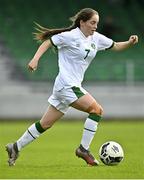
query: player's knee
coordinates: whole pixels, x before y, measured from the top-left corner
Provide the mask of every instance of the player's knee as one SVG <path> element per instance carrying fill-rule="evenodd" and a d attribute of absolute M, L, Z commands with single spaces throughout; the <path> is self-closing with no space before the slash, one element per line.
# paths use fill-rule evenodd
<path fill-rule="evenodd" d="M 90 114 L 93 113 L 91 114 L 96 114 L 100 116 L 104 115 L 103 114 L 103 110 L 102 106 L 94 102 L 89 108 L 89 109 L 88 113 Z"/>
<path fill-rule="evenodd" d="M 95 102 L 89 107 L 88 111 L 89 115 L 88 118 L 93 120 L 97 122 L 99 122 L 101 119 L 101 117 L 103 113 L 103 109 L 100 105 Z"/>
<path fill-rule="evenodd" d="M 89 112 L 91 113 L 98 114 L 96 115 L 102 116 L 103 114 L 103 108 L 100 106 L 95 109 L 93 109 Z"/>

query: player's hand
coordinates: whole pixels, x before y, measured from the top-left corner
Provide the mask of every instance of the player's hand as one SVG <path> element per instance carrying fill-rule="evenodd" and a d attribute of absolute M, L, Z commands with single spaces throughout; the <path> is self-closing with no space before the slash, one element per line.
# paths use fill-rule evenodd
<path fill-rule="evenodd" d="M 36 59 L 32 59 L 29 63 L 28 65 L 28 69 L 32 72 L 36 70 L 38 65 L 38 61 Z"/>
<path fill-rule="evenodd" d="M 129 43 L 133 45 L 137 43 L 138 43 L 138 36 L 136 35 L 132 35 L 131 37 L 130 35 L 129 42 Z"/>

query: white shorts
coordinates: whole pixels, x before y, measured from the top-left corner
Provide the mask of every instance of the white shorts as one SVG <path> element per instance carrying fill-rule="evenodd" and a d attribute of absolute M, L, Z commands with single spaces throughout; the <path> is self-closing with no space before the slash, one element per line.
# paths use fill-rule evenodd
<path fill-rule="evenodd" d="M 69 105 L 78 99 L 82 96 L 86 94 L 87 92 L 84 88 L 80 87 L 75 87 L 75 86 L 73 87 L 67 87 L 69 88 L 63 87 L 62 89 L 58 90 L 53 90 L 53 94 L 49 97 L 48 102 L 52 105 L 58 110 L 65 114 L 68 110 L 69 109 Z"/>

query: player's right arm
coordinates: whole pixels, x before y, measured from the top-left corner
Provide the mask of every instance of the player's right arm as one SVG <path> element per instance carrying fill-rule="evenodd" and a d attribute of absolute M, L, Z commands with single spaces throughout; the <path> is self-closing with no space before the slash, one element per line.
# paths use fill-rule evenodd
<path fill-rule="evenodd" d="M 40 59 L 40 58 L 47 50 L 49 48 L 53 45 L 52 44 L 50 40 L 47 40 L 43 42 L 39 47 L 31 61 L 30 61 L 28 65 L 28 69 L 31 71 L 35 71 L 37 69 L 38 63 Z"/>

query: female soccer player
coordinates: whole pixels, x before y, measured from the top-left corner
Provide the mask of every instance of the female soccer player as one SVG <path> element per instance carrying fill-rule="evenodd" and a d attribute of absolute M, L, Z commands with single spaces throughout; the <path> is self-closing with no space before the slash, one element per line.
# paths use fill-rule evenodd
<path fill-rule="evenodd" d="M 80 145 L 75 151 L 76 155 L 86 161 L 87 164 L 94 166 L 99 164 L 99 163 L 90 152 L 89 149 L 91 143 L 97 129 L 98 123 L 100 121 L 103 111 L 101 106 L 81 85 L 83 80 L 84 74 L 89 65 L 96 55 L 97 52 L 101 50 L 111 49 L 117 51 L 123 50 L 130 47 L 138 42 L 138 37 L 135 35 L 130 36 L 129 41 L 119 42 L 115 42 L 112 40 L 97 32 L 96 31 L 99 21 L 99 16 L 98 12 L 90 8 L 85 8 L 80 11 L 71 19 L 73 23 L 70 27 L 66 28 L 58 29 L 48 29 L 38 25 L 38 31 L 35 35 L 36 39 L 42 41 L 42 43 L 35 54 L 31 61 L 29 62 L 28 67 L 30 71 L 34 71 L 37 69 L 40 58 L 44 53 L 49 48 L 53 46 L 57 48 L 58 52 L 58 58 L 59 72 L 56 78 L 54 86 L 52 95 L 48 99 L 49 104 L 50 104 L 46 112 L 41 119 L 41 120 L 31 125 L 19 139 L 14 143 L 10 143 L 6 145 L 6 151 L 7 149 L 9 159 L 8 162 L 10 166 L 14 165 L 19 153 L 25 146 L 33 141 L 42 134 L 46 130 L 53 126 L 53 124 L 65 114 L 70 106 L 77 109 L 88 113 L 88 116 L 85 122 L 84 127 L 83 133 Z"/>

